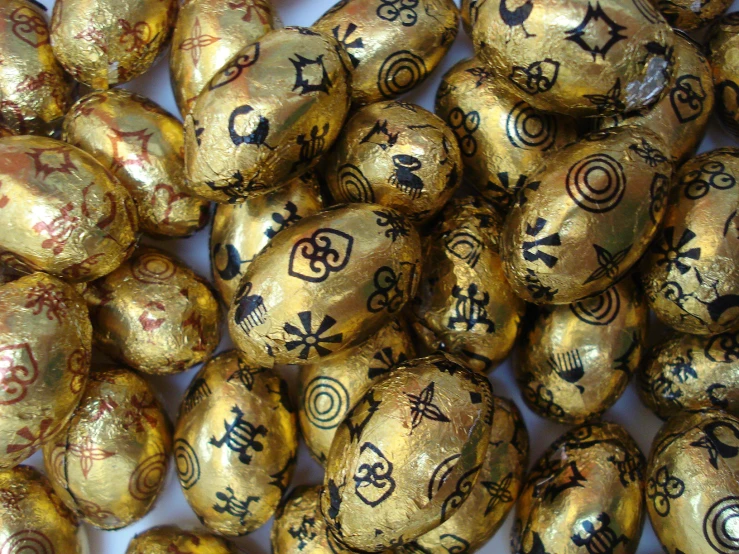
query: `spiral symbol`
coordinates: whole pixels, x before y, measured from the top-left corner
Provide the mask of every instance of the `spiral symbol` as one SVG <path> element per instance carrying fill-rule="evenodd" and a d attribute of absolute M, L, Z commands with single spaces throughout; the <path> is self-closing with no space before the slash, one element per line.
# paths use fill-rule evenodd
<path fill-rule="evenodd" d="M 598 326 L 602 326 L 610 324 L 617 316 L 620 310 L 620 296 L 618 292 L 615 288 L 609 288 L 603 293 L 595 297 L 570 305 L 570 309 L 576 317 L 585 323 Z"/>
<path fill-rule="evenodd" d="M 424 60 L 420 57 L 407 50 L 401 50 L 390 55 L 383 63 L 379 70 L 378 77 L 378 87 L 380 92 L 385 98 L 392 99 L 410 90 L 426 78 L 427 72 Z"/>
<path fill-rule="evenodd" d="M 517 148 L 546 151 L 553 145 L 557 134 L 557 121 L 554 116 L 536 110 L 525 102 L 519 102 L 513 108 L 507 117 L 506 130 L 510 142 Z"/>
<path fill-rule="evenodd" d="M 137 467 L 131 477 L 129 483 L 129 492 L 134 499 L 145 501 L 151 499 L 159 490 L 166 474 L 167 466 L 167 457 L 162 452 L 151 456 L 142 461 Z"/>
<path fill-rule="evenodd" d="M 332 429 L 337 427 L 348 409 L 350 401 L 348 391 L 338 380 L 328 377 L 316 377 L 308 383 L 304 395 L 304 407 L 307 418 L 311 424 L 321 429 Z"/>
<path fill-rule="evenodd" d="M 574 202 L 581 208 L 592 213 L 605 213 L 615 208 L 620 202 L 625 192 L 626 178 L 621 164 L 612 157 L 606 154 L 593 154 L 576 163 L 568 172 L 566 183 L 566 190 Z"/>
<path fill-rule="evenodd" d="M 739 549 L 739 497 L 731 496 L 722 499 L 714 504 L 708 511 L 704 520 L 704 535 L 706 540 L 715 551 L 724 554 L 736 553 Z"/>
<path fill-rule="evenodd" d="M 177 472 L 180 483 L 184 490 L 188 490 L 194 486 L 199 480 L 200 476 L 200 467 L 198 458 L 196 453 L 192 447 L 186 440 L 179 438 L 174 442 L 174 454 Z"/>
<path fill-rule="evenodd" d="M 338 193 L 341 197 L 340 200 L 345 202 L 374 203 L 375 201 L 374 193 L 371 185 L 359 168 L 351 164 L 345 164 L 339 168 L 338 175 L 338 184 L 339 188 Z"/>
<path fill-rule="evenodd" d="M 30 530 L 24 530 L 11 535 L 5 542 L 0 549 L 0 554 L 54 554 L 55 550 L 53 544 L 46 535 L 38 531 Z"/>
<path fill-rule="evenodd" d="M 135 261 L 132 267 L 132 274 L 135 279 L 141 282 L 151 284 L 159 284 L 167 281 L 175 275 L 177 269 L 173 262 L 162 254 L 151 252 L 143 255 Z"/>

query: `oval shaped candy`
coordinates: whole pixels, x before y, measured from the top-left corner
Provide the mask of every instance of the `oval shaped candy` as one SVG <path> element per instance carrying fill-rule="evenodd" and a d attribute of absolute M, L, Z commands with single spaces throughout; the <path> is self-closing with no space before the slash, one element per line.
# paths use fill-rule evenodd
<path fill-rule="evenodd" d="M 125 554 L 169 554 L 183 551 L 183 547 L 188 549 L 183 552 L 190 554 L 237 554 L 236 549 L 226 540 L 204 532 L 194 530 L 186 531 L 174 525 L 162 525 L 138 534 L 130 541 Z"/>
<path fill-rule="evenodd" d="M 739 137 L 739 66 L 733 53 L 739 43 L 739 17 L 735 12 L 723 16 L 716 22 L 708 36 L 709 59 L 713 72 L 713 81 L 715 86 L 716 104 L 716 112 L 725 129 L 735 137 Z"/>
<path fill-rule="evenodd" d="M 732 4 L 732 0 L 712 0 L 702 1 L 697 3 L 691 0 L 656 0 L 654 3 L 668 22 L 675 27 L 688 31 L 695 30 L 704 27 L 723 14 Z"/>

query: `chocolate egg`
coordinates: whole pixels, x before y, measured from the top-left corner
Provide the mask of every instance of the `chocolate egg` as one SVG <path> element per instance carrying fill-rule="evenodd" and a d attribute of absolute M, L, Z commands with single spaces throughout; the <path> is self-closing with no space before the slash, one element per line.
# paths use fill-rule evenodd
<path fill-rule="evenodd" d="M 439 64 L 456 38 L 459 22 L 459 11 L 453 0 L 378 0 L 340 0 L 313 25 L 314 29 L 333 35 L 341 44 L 349 56 L 352 86 L 351 92 L 353 103 L 361 105 L 395 98 L 419 86 Z"/>
<path fill-rule="evenodd" d="M 336 433 L 328 458 L 321 499 L 321 510 L 329 527 L 349 548 L 372 552 L 379 552 L 408 542 L 449 520 L 470 495 L 483 466 L 490 436 L 494 408 L 491 385 L 486 378 L 467 369 L 447 355 L 435 355 L 406 363 L 370 388 L 348 413 Z"/>
<path fill-rule="evenodd" d="M 508 0 L 476 2 L 472 39 L 476 53 L 494 73 L 503 77 L 514 94 L 538 109 L 580 117 L 614 114 L 643 108 L 658 100 L 670 80 L 674 62 L 674 38 L 670 27 L 649 0 L 600 0 L 594 3 L 589 0 L 526 2 L 512 2 Z"/>
<path fill-rule="evenodd" d="M 103 90 L 131 80 L 147 71 L 167 45 L 176 17 L 178 4 L 177 0 L 161 0 L 154 2 L 143 0 L 120 2 L 108 0 L 57 0 L 54 4 L 50 29 L 51 46 L 55 55 L 66 71 L 78 81 L 96 90 Z"/>
<path fill-rule="evenodd" d="M 314 167 L 336 140 L 349 108 L 349 77 L 344 65 L 349 63 L 346 54 L 332 37 L 305 28 L 291 27 L 270 32 L 258 41 L 243 47 L 212 79 L 200 95 L 185 120 L 185 168 L 188 188 L 197 196 L 223 203 L 239 201 L 276 189 Z"/>
<path fill-rule="evenodd" d="M 13 467 L 31 455 L 56 436 L 68 421 L 81 398 L 87 381 L 90 364 L 92 330 L 84 301 L 71 286 L 48 275 L 36 273 L 0 286 L 0 445 L 0 469 Z"/>
<path fill-rule="evenodd" d="M 218 302 L 209 284 L 177 260 L 154 248 L 145 247 L 139 249 L 117 270 L 104 278 L 90 284 L 85 294 L 90 308 L 96 346 L 116 360 L 145 373 L 161 375 L 181 372 L 209 357 L 218 345 L 220 338 Z"/>
<path fill-rule="evenodd" d="M 635 442 L 621 426 L 614 423 L 604 422 L 578 427 L 568 432 L 552 444 L 537 462 L 529 473 L 517 505 L 516 518 L 512 535 L 513 552 L 531 553 L 581 554 L 585 552 L 633 553 L 638 545 L 644 521 L 644 483 L 645 459 Z"/>
<path fill-rule="evenodd" d="M 532 169 L 556 150 L 576 140 L 577 136 L 575 120 L 565 116 L 538 111 L 510 91 L 505 83 L 505 76 L 492 71 L 476 57 L 457 62 L 443 77 L 436 96 L 435 112 L 451 127 L 458 141 L 462 156 L 465 180 L 471 184 L 502 213 L 507 213 L 516 193 L 526 181 L 527 176 L 522 171 Z"/>
<path fill-rule="evenodd" d="M 175 433 L 174 452 L 178 476 L 186 499 L 201 521 L 208 529 L 221 535 L 232 536 L 244 535 L 263 525 L 274 513 L 291 480 L 297 455 L 297 428 L 285 381 L 271 370 L 252 366 L 236 351 L 232 350 L 210 360 L 193 379 L 182 403 Z"/>
<path fill-rule="evenodd" d="M 734 12 L 721 17 L 713 27 L 708 37 L 709 58 L 713 73 L 713 81 L 715 86 L 716 110 L 719 119 L 723 124 L 726 130 L 735 136 L 739 138 L 739 64 L 736 59 L 734 52 L 739 44 L 739 16 Z"/>
<path fill-rule="evenodd" d="M 270 367 L 274 364 L 310 364 L 341 349 L 362 342 L 391 320 L 415 293 L 420 271 L 420 241 L 416 230 L 397 211 L 372 204 L 350 204 L 336 207 L 305 218 L 277 235 L 251 264 L 243 277 L 228 316 L 229 329 L 232 340 L 252 364 Z"/>
<path fill-rule="evenodd" d="M 168 525 L 152 528 L 135 536 L 130 542 L 125 554 L 171 554 L 176 552 L 191 554 L 237 554 L 236 549 L 225 540 L 210 534 L 200 531 L 185 531 L 174 525 Z M 187 548 L 184 552 L 181 548 Z"/>
<path fill-rule="evenodd" d="M 407 360 L 415 358 L 415 350 L 403 322 L 395 320 L 385 326 L 361 345 L 343 350 L 330 358 L 300 368 L 298 415 L 302 435 L 311 453 L 321 464 L 325 464 L 336 431 L 349 409 L 361 399 L 372 384 Z"/>
<path fill-rule="evenodd" d="M 104 92 L 93 93 L 79 100 L 65 116 L 63 131 L 64 140 L 91 154 L 116 177 L 129 192 L 136 204 L 141 230 L 155 236 L 185 237 L 192 234 L 208 223 L 208 202 L 189 196 L 183 190 L 183 126 L 177 119 L 147 98 L 121 89 L 112 89 Z"/>
<path fill-rule="evenodd" d="M 716 334 L 739 328 L 739 218 L 736 213 L 739 206 L 739 148 L 724 148 L 705 153 L 685 163 L 677 173 L 676 182 L 667 198 L 667 207 L 662 228 L 644 259 L 643 268 L 643 281 L 650 305 L 660 320 L 678 331 L 703 335 Z"/>
<path fill-rule="evenodd" d="M 41 137 L 15 136 L 0 139 L 0 259 L 9 265 L 9 261 L 28 272 L 36 270 L 54 274 L 70 281 L 88 281 L 107 274 L 120 265 L 133 246 L 138 225 L 134 204 L 128 192 L 90 155 L 61 141 Z"/>
<path fill-rule="evenodd" d="M 96 527 L 107 530 L 122 528 L 144 517 L 152 507 L 163 486 L 167 472 L 172 446 L 171 425 L 151 388 L 143 378 L 130 370 L 115 368 L 92 372 L 80 403 L 66 427 L 43 448 L 44 462 L 53 487 L 64 503 L 82 519 Z"/>
<path fill-rule="evenodd" d="M 52 134 L 71 103 L 71 83 L 56 60 L 49 42 L 49 32 L 43 5 L 31 0 L 7 0 L 0 7 L 0 19 L 3 23 L 0 35 L 0 97 L 0 122 L 21 134 Z"/>
<path fill-rule="evenodd" d="M 653 0 L 653 2 L 668 22 L 675 27 L 688 31 L 696 30 L 710 23 L 715 19 L 722 15 L 732 4 L 732 0 L 700 0 L 698 3 L 693 0 Z"/>
<path fill-rule="evenodd" d="M 238 288 L 240 280 L 257 254 L 265 248 L 276 234 L 304 218 L 321 210 L 323 206 L 317 176 L 313 173 L 307 173 L 293 180 L 285 186 L 275 191 L 258 196 L 237 204 L 217 204 L 210 237 L 211 261 L 213 279 L 222 299 L 226 305 L 230 305 Z"/>
<path fill-rule="evenodd" d="M 502 234 L 501 253 L 507 277 L 515 292 L 525 300 L 537 303 L 567 304 L 600 293 L 619 280 L 647 249 L 662 219 L 672 176 L 672 163 L 664 153 L 668 151 L 662 140 L 645 129 L 626 126 L 593 133 L 548 157 L 529 177 L 508 217 Z"/>
<path fill-rule="evenodd" d="M 626 278 L 601 294 L 574 304 L 539 308 L 535 317 L 521 344 L 515 366 L 517 379 L 527 405 L 538 415 L 563 423 L 578 424 L 598 417 L 615 403 L 625 390 L 633 373 L 639 366 L 645 345 L 648 319 L 648 308 L 642 293 L 631 279 Z"/>

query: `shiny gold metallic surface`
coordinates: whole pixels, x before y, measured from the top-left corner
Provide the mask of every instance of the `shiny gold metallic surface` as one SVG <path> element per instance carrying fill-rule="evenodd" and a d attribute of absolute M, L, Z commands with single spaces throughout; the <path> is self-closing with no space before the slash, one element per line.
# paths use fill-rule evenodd
<path fill-rule="evenodd" d="M 141 230 L 155 236 L 185 237 L 194 233 L 207 223 L 209 206 L 207 202 L 185 194 L 183 186 L 183 126 L 178 120 L 155 103 L 140 95 L 121 89 L 112 89 L 85 96 L 74 105 L 65 117 L 63 129 L 63 139 L 91 154 L 116 177 L 132 196 L 137 208 Z"/>
<path fill-rule="evenodd" d="M 374 204 L 349 204 L 338 206 L 305 218 L 277 235 L 251 264 L 243 277 L 228 316 L 229 331 L 232 339 L 251 364 L 270 367 L 274 364 L 310 364 L 343 348 L 362 342 L 390 321 L 415 294 L 421 270 L 419 233 L 397 211 Z"/>
<path fill-rule="evenodd" d="M 568 304 L 599 293 L 619 280 L 647 249 L 662 219 L 672 176 L 672 162 L 668 159 L 666 146 L 659 137 L 641 128 L 627 126 L 590 133 L 579 141 L 551 155 L 529 176 L 506 220 L 501 241 L 501 255 L 508 280 L 517 294 L 526 300 L 537 303 Z"/>
<path fill-rule="evenodd" d="M 135 251 L 132 257 L 113 273 L 91 284 L 85 294 L 89 305 L 96 346 L 116 360 L 145 373 L 161 375 L 181 372 L 207 359 L 220 341 L 219 316 L 219 305 L 209 284 L 178 260 L 154 248 L 144 247 Z"/>
<path fill-rule="evenodd" d="M 522 390 L 525 403 L 538 415 L 563 423 L 578 424 L 598 417 L 615 403 L 622 394 L 640 363 L 646 340 L 648 319 L 648 305 L 633 279 L 627 277 L 601 294 L 570 305 L 540 307 L 520 346 L 516 364 L 516 378 Z"/>
<path fill-rule="evenodd" d="M 662 322 L 681 332 L 705 335 L 716 334 L 739 328 L 739 219 L 736 212 L 739 207 L 739 148 L 724 148 L 705 153 L 687 162 L 680 168 L 669 196 L 662 228 L 649 250 L 642 267 L 644 287 L 651 307 Z"/>
<path fill-rule="evenodd" d="M 472 39 L 476 53 L 496 75 L 502 76 L 512 92 L 538 109 L 580 117 L 607 115 L 644 108 L 659 99 L 670 79 L 674 62 L 674 38 L 670 27 L 649 0 L 572 0 L 567 2 L 548 0 L 534 3 L 506 0 L 489 0 L 476 3 Z"/>
<path fill-rule="evenodd" d="M 0 6 L 0 88 L 0 122 L 21 134 L 50 134 L 54 132 L 71 103 L 71 83 L 54 57 L 49 41 L 49 30 L 47 26 L 46 15 L 38 3 L 27 0 L 5 0 Z"/>
<path fill-rule="evenodd" d="M 420 85 L 442 60 L 456 38 L 459 22 L 459 11 L 453 0 L 378 0 L 340 0 L 313 25 L 314 29 L 333 35 L 341 44 L 349 55 L 352 81 L 351 93 L 353 102 L 358 106 L 398 97 Z"/>
<path fill-rule="evenodd" d="M 17 135 L 15 134 L 18 134 L 8 127 L 0 123 L 0 138 L 2 138 Z"/>
<path fill-rule="evenodd" d="M 292 478 L 297 455 L 298 434 L 295 416 L 289 398 L 286 382 L 271 370 L 250 365 L 237 350 L 230 350 L 210 360 L 193 379 L 181 405 L 175 436 L 174 454 L 179 480 L 187 500 L 203 524 L 212 531 L 225 536 L 243 535 L 260 527 L 273 515 Z"/>
<path fill-rule="evenodd" d="M 0 138 L 0 261 L 27 272 L 36 270 L 51 273 L 73 282 L 88 281 L 107 274 L 120 265 L 134 245 L 138 223 L 133 202 L 129 194 L 91 155 L 63 142 L 43 137 L 18 136 Z"/>
<path fill-rule="evenodd" d="M 462 158 L 454 133 L 439 117 L 414 104 L 382 101 L 362 108 L 346 124 L 325 166 L 325 177 L 332 196 L 339 202 L 371 202 L 396 209 L 413 221 L 422 222 L 434 216 L 452 196 L 462 181 Z"/>
<path fill-rule="evenodd" d="M 270 0 L 247 0 L 226 2 L 219 0 L 186 0 L 179 11 L 172 39 L 172 47 L 169 59 L 170 75 L 177 105 L 183 117 L 187 115 L 201 91 L 218 71 L 243 47 L 256 41 L 275 27 L 277 15 L 272 6 Z"/>
<path fill-rule="evenodd" d="M 12 467 L 30 456 L 53 438 L 66 424 L 80 400 L 88 377 L 91 350 L 92 330 L 84 301 L 71 286 L 53 277 L 41 273 L 37 273 L 0 286 L 0 446 L 0 469 Z"/>
<path fill-rule="evenodd" d="M 372 384 L 407 360 L 415 358 L 415 349 L 403 322 L 395 320 L 388 324 L 362 344 L 353 348 L 348 348 L 329 358 L 300 368 L 298 415 L 302 435 L 311 453 L 321 464 L 325 464 L 335 434 L 349 409 L 361 399 Z"/>
<path fill-rule="evenodd" d="M 167 45 L 176 18 L 178 5 L 177 0 L 129 0 L 125 1 L 105 0 L 57 0 L 54 4 L 50 28 L 50 41 L 55 55 L 66 71 L 78 81 L 96 90 L 105 90 L 118 84 L 125 83 L 147 71 Z"/>
<path fill-rule="evenodd" d="M 96 527 L 107 530 L 122 528 L 140 519 L 149 512 L 164 484 L 172 448 L 172 434 L 171 425 L 151 388 L 142 377 L 130 370 L 117 368 L 93 371 L 79 405 L 67 426 L 43 448 L 45 467 L 55 490 L 65 504 L 81 518 Z"/>
<path fill-rule="evenodd" d="M 46 477 L 30 466 L 19 466 L 13 469 L 0 471 L 0 552 L 11 554 L 88 554 L 87 536 L 74 514 L 66 507 L 54 492 Z"/>
<path fill-rule="evenodd" d="M 338 429 L 329 454 L 321 499 L 321 510 L 331 530 L 349 547 L 374 553 L 405 544 L 445 522 L 460 508 L 471 493 L 483 466 L 490 439 L 494 405 L 491 386 L 487 378 L 468 370 L 445 353 L 407 362 L 370 388 L 363 397 L 350 411 Z"/>
<path fill-rule="evenodd" d="M 694 0 L 652 0 L 664 17 L 672 26 L 688 31 L 695 30 L 705 26 L 723 14 L 732 4 L 732 0 L 700 0 L 697 2 Z"/>
<path fill-rule="evenodd" d="M 251 198 L 239 204 L 218 204 L 215 211 L 210 239 L 211 262 L 213 279 L 222 299 L 227 306 L 231 304 L 241 279 L 252 261 L 269 243 L 276 234 L 304 218 L 321 210 L 323 205 L 317 177 L 314 173 L 309 172 L 291 181 L 285 186 L 275 191 Z"/>
<path fill-rule="evenodd" d="M 739 544 L 735 526 L 739 493 L 739 483 L 736 476 L 739 471 L 736 443 L 739 432 L 739 419 L 717 410 L 707 410 L 677 415 L 669 420 L 656 436 L 651 453 L 646 476 L 646 502 L 651 523 L 666 552 L 729 553 L 737 551 Z"/>
<path fill-rule="evenodd" d="M 499 235 L 502 224 L 500 216 L 479 196 L 453 200 L 444 212 L 442 221 L 424 244 L 424 268 L 417 295 L 413 302 L 414 329 L 422 342 L 431 350 L 442 349 L 459 357 L 468 368 L 484 373 L 493 369 L 508 356 L 518 335 L 526 303 L 515 294 L 505 277 L 499 251 Z"/>
<path fill-rule="evenodd" d="M 576 140 L 577 136 L 575 120 L 566 116 L 538 111 L 510 91 L 505 84 L 506 76 L 492 71 L 476 57 L 457 62 L 444 76 L 436 95 L 435 111 L 453 130 L 461 149 L 465 180 L 471 184 L 502 213 L 506 213 L 512 204 L 515 194 L 526 181 L 526 172 L 532 170 L 554 151 Z"/>
<path fill-rule="evenodd" d="M 739 138 L 739 64 L 735 52 L 739 45 L 739 17 L 734 12 L 720 17 L 709 34 L 708 38 L 709 58 L 713 73 L 713 81 L 715 86 L 716 102 L 716 111 L 719 118 L 728 132 Z"/>
<path fill-rule="evenodd" d="M 314 167 L 336 140 L 349 110 L 350 79 L 346 69 L 349 59 L 330 34 L 321 34 L 306 28 L 291 27 L 270 32 L 258 41 L 243 47 L 213 78 L 197 99 L 190 114 L 185 117 L 185 161 L 187 185 L 191 192 L 207 199 L 223 203 L 240 201 L 278 188 Z"/>
<path fill-rule="evenodd" d="M 616 554 L 631 554 L 636 551 L 644 522 L 644 474 L 646 462 L 637 445 L 623 427 L 615 423 L 604 422 L 578 427 L 563 435 L 548 448 L 529 473 L 517 505 L 515 522 L 512 534 L 512 552 L 529 553 L 583 554 L 601 551 Z"/>
<path fill-rule="evenodd" d="M 236 549 L 223 539 L 201 531 L 185 531 L 174 525 L 167 525 L 152 528 L 135 536 L 128 545 L 126 554 L 170 554 L 174 553 L 199 554 L 236 554 Z"/>
<path fill-rule="evenodd" d="M 472 34 L 473 26 L 476 21 L 479 9 L 478 6 L 480 0 L 461 0 L 460 11 L 460 15 L 463 29 L 469 38 L 472 38 Z"/>

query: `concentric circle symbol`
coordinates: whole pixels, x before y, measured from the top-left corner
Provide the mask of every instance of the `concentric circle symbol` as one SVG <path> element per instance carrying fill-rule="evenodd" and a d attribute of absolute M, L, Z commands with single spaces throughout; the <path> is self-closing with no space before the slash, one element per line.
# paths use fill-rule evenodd
<path fill-rule="evenodd" d="M 131 270 L 134 278 L 141 282 L 152 284 L 164 283 L 173 277 L 177 270 L 176 267 L 170 259 L 156 252 L 152 252 L 143 255 L 134 262 Z"/>
<path fill-rule="evenodd" d="M 307 384 L 304 396 L 304 407 L 307 418 L 312 425 L 322 429 L 332 429 L 338 427 L 349 407 L 350 401 L 348 391 L 338 380 L 330 377 L 316 377 Z"/>
<path fill-rule="evenodd" d="M 426 78 L 427 72 L 424 60 L 420 57 L 407 50 L 401 50 L 390 55 L 383 63 L 379 70 L 378 77 L 378 87 L 380 92 L 385 98 L 392 99 L 410 90 Z"/>
<path fill-rule="evenodd" d="M 588 212 L 597 213 L 607 212 L 615 208 L 620 202 L 625 192 L 626 184 L 626 178 L 623 168 L 619 162 L 609 155 L 600 153 L 588 156 L 571 167 L 568 173 L 566 181 L 566 189 L 569 195 L 577 205 Z"/>
<path fill-rule="evenodd" d="M 192 447 L 186 440 L 179 438 L 174 442 L 174 454 L 177 472 L 179 480 L 183 489 L 188 490 L 194 486 L 200 479 L 200 464 L 196 453 Z"/>
<path fill-rule="evenodd" d="M 53 545 L 49 538 L 44 534 L 38 531 L 32 530 L 23 530 L 12 535 L 5 541 L 0 549 L 0 554 L 55 554 L 55 550 Z"/>
<path fill-rule="evenodd" d="M 148 500 L 158 492 L 166 475 L 167 465 L 167 457 L 162 452 L 151 456 L 142 461 L 131 476 L 129 483 L 129 493 L 136 499 L 144 501 Z"/>
<path fill-rule="evenodd" d="M 595 297 L 578 302 L 570 305 L 570 309 L 576 317 L 585 323 L 598 326 L 604 326 L 610 324 L 617 316 L 620 310 L 620 296 L 617 290 L 613 287 L 608 289 L 603 293 Z"/>
<path fill-rule="evenodd" d="M 338 169 L 338 193 L 342 197 L 338 199 L 345 202 L 362 203 L 374 203 L 375 199 L 374 192 L 371 185 L 359 168 L 351 164 L 345 164 Z"/>
<path fill-rule="evenodd" d="M 519 102 L 513 108 L 507 117 L 506 130 L 509 140 L 516 148 L 544 151 L 550 148 L 554 143 L 557 133 L 557 121 L 554 116 L 541 112 L 524 102 Z"/>
<path fill-rule="evenodd" d="M 724 554 L 731 554 L 739 552 L 739 497 L 731 496 L 722 499 L 714 504 L 708 511 L 704 520 L 704 535 L 706 540 L 715 551 Z"/>

